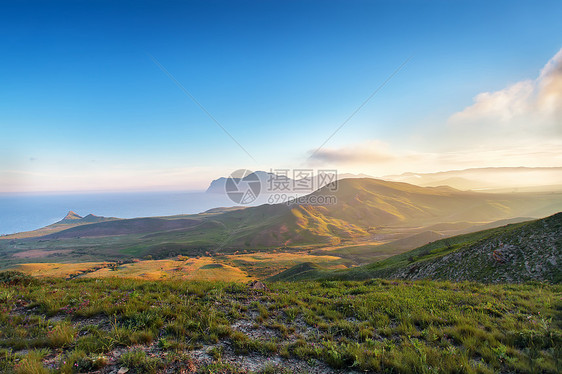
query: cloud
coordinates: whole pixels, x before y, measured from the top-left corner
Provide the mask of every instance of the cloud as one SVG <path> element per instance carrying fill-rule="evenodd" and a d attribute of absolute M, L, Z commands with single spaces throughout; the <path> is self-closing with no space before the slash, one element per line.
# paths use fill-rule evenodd
<path fill-rule="evenodd" d="M 406 151 L 393 148 L 388 144 L 375 140 L 336 149 L 324 149 L 314 154 L 310 160 L 310 164 L 316 166 L 321 165 L 326 166 L 352 168 L 357 167 L 364 171 L 380 175 L 407 171 L 430 172 L 445 170 L 495 166 L 515 167 L 524 165 L 531 166 L 562 166 L 562 142 L 555 141 L 542 143 L 538 146 L 531 142 L 511 147 L 495 147 L 465 148 L 452 151 Z"/>
<path fill-rule="evenodd" d="M 333 164 L 360 164 L 383 163 L 387 163 L 396 160 L 397 156 L 391 152 L 388 145 L 381 141 L 373 140 L 360 144 L 356 144 L 351 147 L 345 147 L 338 149 L 334 149 L 326 148 L 316 151 L 310 158 L 311 163 L 316 164 L 332 163 Z"/>
<path fill-rule="evenodd" d="M 538 91 L 539 89 L 537 104 L 541 112 L 556 115 L 562 114 L 562 48 L 546 65 L 542 70 L 538 80 Z M 562 123 L 561 117 L 557 117 Z"/>
<path fill-rule="evenodd" d="M 463 110 L 452 115 L 447 122 L 457 130 L 467 129 L 471 131 L 482 130 L 491 135 L 513 134 L 517 131 L 526 136 L 542 137 L 562 134 L 562 48 L 555 56 L 548 61 L 536 79 L 517 82 L 501 90 L 481 93 L 474 97 L 474 103 Z"/>
<path fill-rule="evenodd" d="M 474 102 L 463 110 L 453 114 L 443 123 L 411 133 L 401 139 L 400 147 L 377 140 L 372 140 L 337 148 L 325 148 L 309 156 L 310 165 L 330 165 L 336 167 L 369 167 L 371 173 L 390 173 L 408 171 L 428 172 L 464 168 L 495 166 L 562 166 L 562 48 L 542 69 L 536 79 L 522 80 L 497 91 L 480 93 L 474 98 Z M 405 142 L 408 138 L 417 141 L 408 147 Z"/>

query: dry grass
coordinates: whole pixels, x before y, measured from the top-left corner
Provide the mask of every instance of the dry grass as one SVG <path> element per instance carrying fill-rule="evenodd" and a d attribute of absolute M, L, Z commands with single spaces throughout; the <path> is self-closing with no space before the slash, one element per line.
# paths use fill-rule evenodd
<path fill-rule="evenodd" d="M 307 262 L 316 263 L 330 269 L 335 269 L 345 267 L 346 261 L 340 257 L 328 255 L 312 255 L 305 252 L 272 252 L 267 253 L 260 253 L 244 254 L 228 255 L 224 256 L 225 262 L 232 265 L 240 268 L 260 278 L 265 278 L 276 274 L 301 263 Z"/>
<path fill-rule="evenodd" d="M 114 269 L 110 268 L 103 268 L 91 273 L 85 274 L 83 278 L 99 278 L 116 277 L 140 279 L 153 280 L 172 279 L 193 280 L 220 281 L 245 282 L 252 279 L 247 273 L 235 267 L 218 263 L 209 257 L 204 257 L 200 258 L 188 258 L 184 260 L 147 260 L 125 264 Z"/>
<path fill-rule="evenodd" d="M 228 255 L 219 258 L 205 257 L 189 257 L 179 256 L 173 259 L 138 261 L 119 265 L 111 262 L 63 263 L 28 263 L 15 266 L 11 270 L 16 270 L 32 276 L 64 278 L 74 277 L 85 278 L 106 278 L 110 277 L 155 280 L 174 279 L 206 281 L 246 282 L 255 278 L 265 278 L 304 262 L 310 262 L 319 264 L 329 269 L 345 268 L 346 262 L 339 257 L 326 255 L 311 255 L 305 252 L 281 253 L 260 253 Z"/>
<path fill-rule="evenodd" d="M 49 277 L 66 278 L 94 270 L 97 268 L 108 266 L 110 262 L 87 262 L 85 263 L 35 263 L 21 264 L 16 266 L 12 269 L 27 274 L 40 277 Z"/>

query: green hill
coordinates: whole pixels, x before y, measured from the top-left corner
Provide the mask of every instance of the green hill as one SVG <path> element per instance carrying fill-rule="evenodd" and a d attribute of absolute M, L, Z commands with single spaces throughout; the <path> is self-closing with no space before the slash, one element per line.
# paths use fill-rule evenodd
<path fill-rule="evenodd" d="M 335 192 L 330 184 L 307 196 L 296 204 L 264 205 L 242 209 L 217 209 L 200 214 L 128 219 L 103 218 L 90 215 L 83 218 L 72 214 L 67 223 L 59 223 L 43 229 L 2 238 L 0 242 L 0 262 L 9 265 L 21 261 L 13 256 L 19 252 L 32 250 L 52 254 L 57 253 L 57 260 L 65 262 L 119 260 L 145 257 L 149 255 L 156 259 L 179 255 L 196 256 L 205 254 L 234 253 L 239 250 L 258 251 L 269 251 L 273 249 L 294 250 L 356 244 L 365 245 L 356 256 L 361 264 L 375 259 L 370 253 L 369 246 L 383 237 L 385 243 L 392 241 L 394 246 L 385 249 L 385 256 L 393 255 L 438 238 L 442 235 L 453 236 L 455 230 L 469 230 L 473 227 L 489 222 L 523 216 L 542 217 L 562 210 L 562 194 L 490 194 L 460 191 L 447 187 L 421 187 L 408 184 L 365 178 L 339 180 Z M 329 202 L 322 205 L 309 203 L 320 198 Z M 353 252 L 333 252 L 341 257 L 348 257 Z M 50 261 L 35 256 L 32 261 Z M 430 227 L 447 229 L 442 232 Z"/>
<path fill-rule="evenodd" d="M 355 280 L 375 278 L 426 279 L 438 279 L 458 281 L 475 281 L 491 283 L 516 283 L 530 281 L 545 281 L 559 284 L 562 280 L 562 271 L 560 267 L 562 260 L 562 212 L 546 218 L 458 236 L 437 241 L 407 252 L 367 265 L 340 271 L 330 271 L 317 268 L 300 275 L 294 267 L 277 275 L 275 280 L 311 279 L 338 279 Z"/>
<path fill-rule="evenodd" d="M 542 217 L 562 210 L 562 194 L 490 194 L 460 191 L 447 187 L 420 187 L 404 183 L 391 182 L 368 178 L 355 178 L 338 181 L 337 191 L 331 191 L 332 185 L 325 186 L 301 200 L 310 200 L 320 197 L 333 197 L 336 203 L 319 205 L 309 204 L 286 204 L 266 205 L 228 212 L 211 218 L 220 222 L 233 231 L 225 246 L 246 247 L 258 247 L 285 246 L 322 243 L 327 244 L 338 244 L 342 242 L 368 238 L 379 231 L 380 227 L 427 226 L 448 223 L 464 222 L 461 228 L 466 229 L 477 224 L 522 216 Z"/>

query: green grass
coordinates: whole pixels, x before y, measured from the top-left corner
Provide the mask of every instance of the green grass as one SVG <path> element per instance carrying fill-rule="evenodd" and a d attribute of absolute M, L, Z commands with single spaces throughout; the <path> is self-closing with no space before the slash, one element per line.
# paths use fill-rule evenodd
<path fill-rule="evenodd" d="M 154 259 L 170 258 L 177 255 L 200 256 L 208 252 L 228 254 L 243 250 L 254 251 L 277 248 L 287 251 L 297 247 L 345 244 L 356 244 L 361 240 L 367 240 L 373 235 L 392 228 L 397 234 L 406 227 L 430 226 L 462 221 L 473 222 L 493 221 L 524 215 L 542 216 L 562 210 L 562 194 L 521 194 L 505 195 L 455 191 L 449 188 L 423 188 L 408 184 L 363 178 L 340 180 L 337 191 L 329 191 L 324 187 L 312 195 L 335 195 L 338 203 L 321 206 L 307 205 L 266 204 L 245 209 L 203 214 L 118 220 L 82 225 L 54 234 L 25 239 L 20 238 L 34 234 L 25 233 L 0 238 L 0 269 L 6 269 L 15 264 L 33 262 L 83 262 L 128 260 L 150 256 Z M 384 255 L 394 254 L 421 243 L 423 236 L 417 238 L 413 236 L 405 242 L 395 242 L 392 246 L 376 248 Z M 350 248 L 340 252 L 343 258 L 375 261 L 369 248 Z M 43 255 L 24 258 L 16 257 L 27 251 L 51 252 Z M 38 230 L 37 235 L 45 234 L 46 230 Z"/>
<path fill-rule="evenodd" d="M 324 365 L 331 369 L 410 373 L 443 372 L 490 373 L 495 372 L 556 373 L 562 362 L 562 286 L 536 283 L 517 285 L 485 285 L 473 283 L 387 281 L 383 280 L 270 283 L 268 291 L 254 291 L 241 284 L 175 281 L 156 282 L 124 279 L 85 280 L 31 279 L 20 274 L 0 274 L 0 371 L 21 373 L 86 372 L 108 366 L 114 368 L 127 367 L 132 372 L 154 372 L 188 365 L 197 372 L 245 372 L 234 357 L 244 354 L 262 364 L 257 372 L 284 372 L 273 364 L 265 364 L 268 358 L 295 359 L 306 365 Z M 198 361 L 193 350 L 207 351 L 208 361 Z"/>
<path fill-rule="evenodd" d="M 560 236 L 562 232 L 562 212 L 549 217 L 533 221 L 518 223 L 438 240 L 409 251 L 369 264 L 341 270 L 329 270 L 320 266 L 304 263 L 297 265 L 269 278 L 273 281 L 294 281 L 332 279 L 347 280 L 361 280 L 377 278 L 391 279 L 395 278 L 408 279 L 473 280 L 489 283 L 517 283 L 533 281 L 546 281 L 552 283 L 561 283 L 562 273 L 558 264 L 561 258 L 562 240 Z M 385 245 L 372 247 L 373 253 L 378 255 L 377 248 L 394 244 L 390 243 Z M 364 251 L 364 247 L 359 247 L 358 251 Z"/>
<path fill-rule="evenodd" d="M 410 251 L 393 256 L 389 258 L 366 266 L 360 269 L 355 269 L 349 272 L 359 273 L 365 270 L 375 270 L 382 273 L 402 267 L 415 262 L 423 261 L 442 256 L 446 254 L 471 245 L 477 242 L 494 236 L 498 234 L 503 234 L 529 223 L 525 222 L 524 223 L 514 224 L 497 228 L 456 236 L 435 241 Z"/>

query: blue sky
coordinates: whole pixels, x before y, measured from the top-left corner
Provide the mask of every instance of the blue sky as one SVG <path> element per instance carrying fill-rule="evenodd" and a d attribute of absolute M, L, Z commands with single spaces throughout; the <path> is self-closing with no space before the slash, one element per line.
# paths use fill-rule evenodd
<path fill-rule="evenodd" d="M 3 1 L 0 13 L 0 126 L 2 137 L 0 152 L 0 192 L 34 191 L 149 189 L 203 189 L 208 180 L 241 167 L 266 170 L 281 167 L 335 167 L 343 171 L 362 172 L 373 175 L 481 166 L 560 166 L 562 160 L 552 157 L 559 149 L 560 125 L 533 110 L 509 122 L 510 146 L 481 149 L 498 155 L 469 161 L 462 154 L 487 143 L 474 134 L 505 140 L 505 130 L 487 131 L 496 124 L 488 113 L 470 111 L 474 123 L 492 125 L 476 130 L 469 122 L 463 131 L 451 128 L 451 116 L 472 106 L 476 94 L 499 92 L 519 82 L 536 81 L 534 96 L 541 96 L 539 73 L 562 47 L 561 1 L 509 1 L 81 1 L 53 2 Z M 314 161 L 307 158 L 408 56 L 410 62 L 329 141 Z M 190 99 L 159 68 L 150 58 L 155 57 L 228 131 L 256 160 L 251 159 Z M 523 159 L 506 155 L 521 155 L 520 146 L 535 154 L 530 139 L 537 145 L 542 138 L 528 135 L 542 133 L 549 141 L 549 154 Z M 518 121 L 544 122 L 544 131 L 519 127 Z"/>

